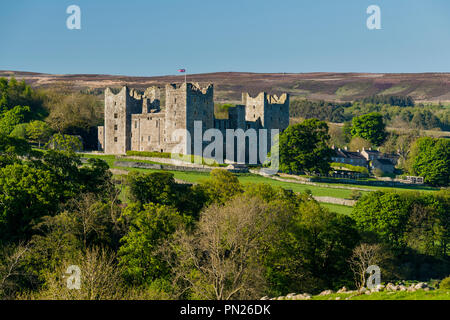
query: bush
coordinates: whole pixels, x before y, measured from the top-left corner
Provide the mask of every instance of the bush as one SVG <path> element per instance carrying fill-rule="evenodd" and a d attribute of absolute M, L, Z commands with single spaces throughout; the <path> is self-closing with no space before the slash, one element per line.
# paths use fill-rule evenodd
<path fill-rule="evenodd" d="M 440 282 L 439 287 L 441 289 L 450 289 L 450 276 L 445 278 Z"/>
<path fill-rule="evenodd" d="M 161 152 L 155 152 L 137 151 L 128 151 L 125 153 L 129 156 L 135 156 L 150 157 L 169 158 L 171 158 L 171 153 Z"/>
<path fill-rule="evenodd" d="M 334 162 L 330 164 L 332 166 L 330 167 L 339 168 L 345 168 L 350 170 L 353 171 L 365 174 L 369 174 L 369 172 L 367 168 L 362 166 L 356 166 L 348 164 L 342 163 L 338 163 Z"/>
<path fill-rule="evenodd" d="M 350 199 L 354 200 L 358 200 L 362 197 L 362 193 L 361 192 L 357 190 L 353 190 L 350 196 Z"/>
<path fill-rule="evenodd" d="M 203 165 L 213 166 L 211 167 L 227 166 L 224 164 L 220 164 L 215 161 L 216 160 L 210 159 L 209 160 L 209 161 L 205 158 L 195 155 L 182 155 L 180 160 L 187 162 L 194 163 L 200 163 L 200 160 Z M 126 155 L 131 156 L 151 157 L 164 158 L 171 158 L 172 154 L 171 153 L 163 152 L 157 152 L 135 151 L 128 151 L 127 150 Z M 173 159 L 179 159 L 178 155 Z"/>

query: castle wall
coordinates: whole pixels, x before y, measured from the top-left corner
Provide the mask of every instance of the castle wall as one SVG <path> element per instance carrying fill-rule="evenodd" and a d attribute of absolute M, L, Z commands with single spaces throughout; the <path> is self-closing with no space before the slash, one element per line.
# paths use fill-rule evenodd
<path fill-rule="evenodd" d="M 178 129 L 186 129 L 186 83 L 180 84 L 170 84 L 166 85 L 166 100 L 165 117 L 165 121 L 166 143 L 169 145 L 173 145 L 180 141 L 180 139 L 186 139 L 186 137 L 183 133 L 180 137 L 173 137 L 173 133 Z"/>
<path fill-rule="evenodd" d="M 192 139 L 191 154 L 196 154 L 194 148 L 194 139 L 196 138 L 202 141 L 204 132 L 209 129 L 214 127 L 214 101 L 213 86 L 209 85 L 205 87 L 201 87 L 195 84 L 190 84 L 189 82 L 187 89 L 186 121 L 186 128 L 190 134 Z M 199 136 L 195 138 L 195 133 L 194 129 L 195 121 L 201 121 L 202 125 L 202 129 Z M 204 142 L 201 148 L 197 153 L 201 155 L 202 153 Z"/>
<path fill-rule="evenodd" d="M 156 87 L 149 87 L 143 95 L 132 89 L 125 87 L 117 94 L 113 94 L 109 88 L 105 90 L 105 126 L 98 128 L 99 148 L 108 154 L 125 154 L 127 150 L 143 151 L 178 152 L 193 154 L 197 151 L 201 152 L 210 142 L 202 142 L 204 131 L 215 127 L 221 131 L 226 145 L 227 129 L 241 129 L 245 131 L 249 129 L 268 129 L 267 144 L 270 148 L 270 129 L 284 130 L 289 124 L 289 97 L 286 93 L 279 97 L 267 94 L 263 92 L 254 97 L 243 93 L 243 104 L 230 108 L 228 119 L 214 119 L 214 96 L 213 85 L 202 86 L 198 84 L 183 83 L 166 85 L 165 109 L 162 113 L 160 106 L 160 90 Z M 200 121 L 202 125 L 202 131 L 198 132 L 201 145 L 194 149 L 195 127 L 195 121 Z M 186 143 L 180 148 L 179 144 L 182 138 Z M 178 136 L 175 140 L 173 135 L 179 128 Z M 249 151 L 249 143 L 246 138 L 246 150 Z M 255 146 L 260 147 L 259 135 Z M 186 140 L 189 135 L 185 131 L 190 133 L 191 141 Z M 228 160 L 236 161 L 237 152 L 233 159 Z M 235 149 L 238 141 L 234 139 Z M 249 157 L 246 151 L 246 162 Z M 226 147 L 223 153 L 226 157 Z M 176 146 L 177 150 L 172 149 Z"/>
<path fill-rule="evenodd" d="M 138 151 L 159 151 L 164 150 L 165 140 L 164 142 L 165 113 L 147 113 L 145 114 L 132 114 L 131 143 L 131 150 Z"/>

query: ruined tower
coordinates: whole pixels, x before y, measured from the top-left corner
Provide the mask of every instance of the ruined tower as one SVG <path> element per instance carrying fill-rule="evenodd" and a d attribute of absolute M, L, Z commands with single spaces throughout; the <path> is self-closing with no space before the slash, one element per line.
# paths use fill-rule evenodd
<path fill-rule="evenodd" d="M 170 84 L 166 86 L 165 132 L 168 145 L 173 145 L 181 141 L 172 135 L 178 129 L 186 130 L 190 135 L 193 142 L 194 140 L 194 134 L 202 134 L 206 130 L 214 127 L 214 93 L 212 84 L 203 87 L 196 83 L 184 83 L 180 84 Z M 201 121 L 202 125 L 202 132 L 194 132 L 194 121 Z M 193 145 L 186 145 L 184 152 L 187 154 L 194 154 L 194 146 Z M 182 138 L 187 142 L 186 136 Z"/>
<path fill-rule="evenodd" d="M 125 154 L 131 147 L 131 115 L 142 111 L 142 99 L 134 89 L 130 89 L 125 86 L 118 94 L 114 94 L 108 87 L 105 91 L 105 105 L 104 144 L 104 152 L 110 154 Z"/>

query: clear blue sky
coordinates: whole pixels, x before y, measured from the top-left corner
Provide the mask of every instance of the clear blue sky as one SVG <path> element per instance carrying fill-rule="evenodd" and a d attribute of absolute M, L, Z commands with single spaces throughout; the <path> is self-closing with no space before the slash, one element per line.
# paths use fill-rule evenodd
<path fill-rule="evenodd" d="M 7 0 L 0 3 L 0 69 L 63 74 L 90 73 L 133 75 L 145 76 L 175 74 L 178 68 L 186 68 L 189 73 L 199 73 L 224 71 L 269 72 L 450 72 L 450 0 L 444 0 L 197 0 Z M 66 8 L 73 3 L 81 7 L 82 30 L 67 30 L 66 25 Z M 382 30 L 368 30 L 366 26 L 366 8 L 373 3 L 381 7 Z"/>

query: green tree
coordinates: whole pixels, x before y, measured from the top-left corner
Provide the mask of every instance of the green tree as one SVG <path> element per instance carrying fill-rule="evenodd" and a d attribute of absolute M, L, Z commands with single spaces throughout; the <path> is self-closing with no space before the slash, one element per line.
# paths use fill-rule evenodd
<path fill-rule="evenodd" d="M 409 201 L 397 193 L 376 191 L 365 195 L 357 202 L 353 209 L 351 216 L 356 222 L 359 229 L 367 233 L 375 235 L 378 239 L 398 249 L 404 249 L 406 245 L 404 235 L 409 215 Z"/>
<path fill-rule="evenodd" d="M 0 123 L 0 133 L 8 135 L 12 132 L 15 126 L 28 120 L 30 113 L 30 108 L 27 106 L 15 106 L 15 107 L 1 114 Z"/>
<path fill-rule="evenodd" d="M 54 200 L 58 199 L 57 193 L 56 182 L 53 178 L 50 172 L 34 168 L 29 166 L 16 163 L 0 169 L 0 231 L 1 239 L 10 241 L 16 239 L 26 238 L 30 236 L 32 224 L 38 221 L 40 217 L 55 213 L 59 203 Z"/>
<path fill-rule="evenodd" d="M 351 133 L 353 137 L 360 137 L 367 140 L 376 145 L 381 145 L 385 139 L 386 135 L 385 124 L 383 120 L 383 116 L 379 113 L 373 113 L 364 115 L 357 117 L 352 118 L 352 126 Z"/>
<path fill-rule="evenodd" d="M 243 192 L 243 188 L 236 176 L 232 173 L 226 170 L 220 169 L 213 169 L 210 174 L 210 179 L 206 180 L 199 184 L 196 188 L 200 194 L 203 193 L 206 198 L 206 205 L 213 203 L 223 204 L 235 196 Z"/>
<path fill-rule="evenodd" d="M 423 176 L 425 181 L 433 185 L 444 186 L 449 186 L 450 182 L 450 141 L 447 139 L 436 139 L 428 137 L 423 137 L 416 140 L 412 147 L 409 160 L 411 173 L 416 175 Z"/>
<path fill-rule="evenodd" d="M 302 202 L 283 230 L 278 235 L 278 240 L 273 243 L 265 257 L 265 264 L 267 272 L 267 277 L 274 294 L 286 294 L 290 292 L 307 292 L 316 293 L 326 289 L 341 287 L 352 283 L 352 275 L 347 266 L 347 260 L 351 255 L 353 249 L 360 239 L 354 222 L 351 218 L 331 212 L 327 209 L 322 207 L 314 200 L 308 200 Z"/>
<path fill-rule="evenodd" d="M 68 135 L 57 133 L 52 136 L 50 140 L 45 146 L 46 148 L 51 149 L 65 151 L 71 151 L 73 152 L 82 150 L 83 146 L 82 142 L 79 137 L 71 135 Z"/>
<path fill-rule="evenodd" d="M 178 228 L 183 226 L 186 222 L 185 218 L 177 212 L 175 208 L 158 204 L 148 203 L 141 209 L 139 205 L 135 204 L 128 206 L 123 213 L 124 217 L 130 220 L 130 226 L 126 235 L 121 239 L 122 245 L 119 250 L 119 264 L 124 267 L 124 274 L 128 281 L 137 284 L 149 284 L 159 278 L 166 278 L 170 276 L 169 268 L 161 256 L 157 249 L 163 242 L 171 237 Z"/>
<path fill-rule="evenodd" d="M 40 148 L 41 144 L 41 143 L 46 142 L 49 138 L 51 134 L 51 128 L 45 122 L 37 120 L 33 121 L 32 121 L 27 125 L 26 129 L 27 137 L 33 142 L 37 142 Z"/>
<path fill-rule="evenodd" d="M 331 150 L 327 144 L 330 138 L 328 134 L 328 128 L 327 123 L 316 119 L 309 119 L 298 124 L 290 126 L 281 134 L 279 139 L 280 151 L 280 171 L 297 173 L 304 172 L 310 173 L 317 172 L 324 174 L 328 173 L 330 169 L 331 155 Z"/>

